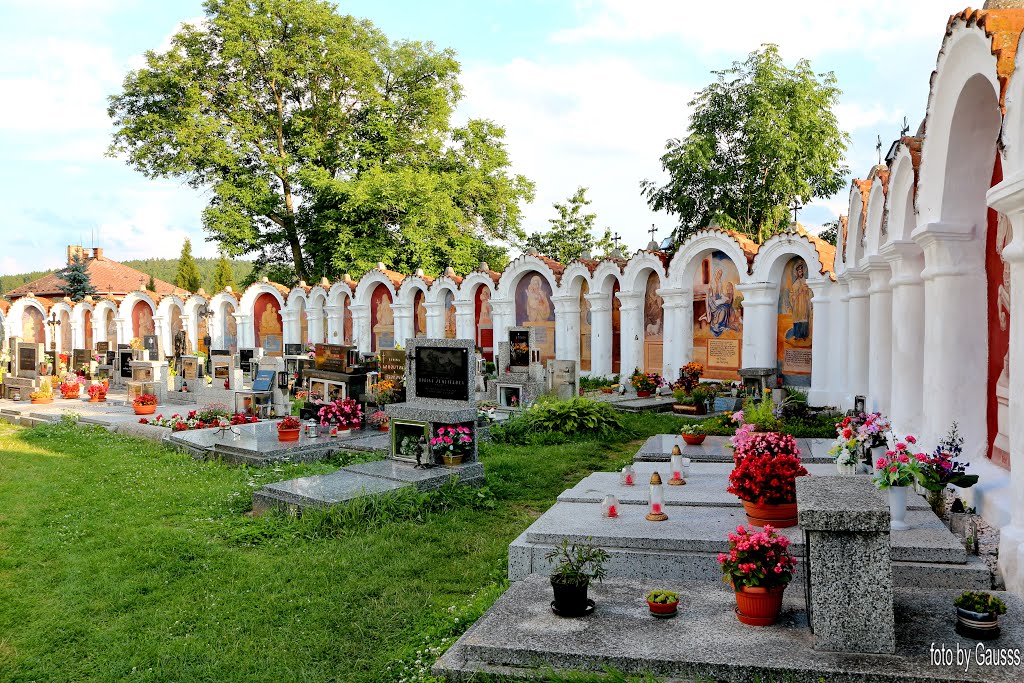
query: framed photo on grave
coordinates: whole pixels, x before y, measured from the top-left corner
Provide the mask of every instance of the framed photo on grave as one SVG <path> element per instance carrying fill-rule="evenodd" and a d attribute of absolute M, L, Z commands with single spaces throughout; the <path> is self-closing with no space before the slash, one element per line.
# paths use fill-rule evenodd
<path fill-rule="evenodd" d="M 152 366 L 147 365 L 143 366 L 133 366 L 131 377 L 134 382 L 153 382 L 153 377 L 154 375 Z"/>
<path fill-rule="evenodd" d="M 155 335 L 147 335 L 142 338 L 143 347 L 149 354 L 149 358 L 152 360 L 159 360 L 159 346 L 158 337 Z"/>
<path fill-rule="evenodd" d="M 528 367 L 530 363 L 530 357 L 529 332 L 524 330 L 511 330 L 509 333 L 509 342 L 510 346 L 509 357 L 509 365 L 513 367 Z"/>
<path fill-rule="evenodd" d="M 287 356 L 298 356 L 303 354 L 303 344 L 284 344 L 284 354 Z"/>
<path fill-rule="evenodd" d="M 130 347 L 125 349 L 119 349 L 117 353 L 118 356 L 119 372 L 120 377 L 126 379 L 131 379 L 133 376 L 131 363 L 133 359 L 133 351 Z"/>
<path fill-rule="evenodd" d="M 469 350 L 465 348 L 438 347 L 418 345 L 415 350 L 415 397 L 462 401 L 469 401 Z"/>
<path fill-rule="evenodd" d="M 214 379 L 220 379 L 224 380 L 229 379 L 230 371 L 230 366 L 223 364 L 218 364 L 213 366 L 213 375 Z"/>
<path fill-rule="evenodd" d="M 94 344 L 96 353 L 104 355 L 110 351 L 110 343 L 106 341 L 98 342 Z"/>
<path fill-rule="evenodd" d="M 276 378 L 276 372 L 273 370 L 258 370 L 252 384 L 252 390 L 255 392 L 266 392 L 271 391 Z"/>
<path fill-rule="evenodd" d="M 309 402 L 326 403 L 344 399 L 348 397 L 348 387 L 345 382 L 316 378 L 309 379 Z"/>
<path fill-rule="evenodd" d="M 255 356 L 255 349 L 249 348 L 244 348 L 238 350 L 239 358 L 239 367 L 244 373 L 248 374 L 251 368 L 253 359 Z"/>

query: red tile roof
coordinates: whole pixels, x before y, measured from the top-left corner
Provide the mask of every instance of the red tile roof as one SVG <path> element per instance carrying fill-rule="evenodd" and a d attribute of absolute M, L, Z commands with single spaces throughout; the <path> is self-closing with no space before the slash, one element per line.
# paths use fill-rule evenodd
<path fill-rule="evenodd" d="M 946 28 L 946 37 L 951 35 L 955 24 L 961 23 L 968 27 L 976 26 L 982 29 L 990 40 L 992 53 L 997 59 L 996 69 L 1000 87 L 999 101 L 1001 109 L 1005 114 L 1005 96 L 1009 80 L 1014 71 L 1016 55 L 1021 34 L 1024 29 L 1024 9 L 1008 9 L 976 10 L 968 8 L 949 17 Z"/>
<path fill-rule="evenodd" d="M 87 258 L 86 263 L 92 284 L 97 290 L 96 298 L 106 297 L 117 300 L 147 284 L 150 279 L 149 275 L 101 255 L 97 258 Z M 38 296 L 59 299 L 65 297 L 64 284 L 56 273 L 52 273 L 10 291 L 7 296 L 13 300 L 25 296 L 31 292 Z M 159 279 L 154 279 L 156 290 L 155 300 L 163 296 L 174 294 L 187 295 L 187 291 Z"/>

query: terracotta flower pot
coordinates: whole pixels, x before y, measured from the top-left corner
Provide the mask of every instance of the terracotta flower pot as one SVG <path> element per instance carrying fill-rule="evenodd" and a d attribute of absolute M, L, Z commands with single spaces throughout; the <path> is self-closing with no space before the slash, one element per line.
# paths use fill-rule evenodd
<path fill-rule="evenodd" d="M 611 394 L 612 392 L 612 388 L 610 387 L 601 387 L 600 389 L 601 393 L 606 394 Z"/>
<path fill-rule="evenodd" d="M 776 528 L 784 528 L 797 526 L 797 503 L 771 504 L 762 505 L 748 501 L 742 501 L 748 519 L 748 523 L 754 526 L 762 527 L 768 524 Z"/>
<path fill-rule="evenodd" d="M 649 609 L 652 614 L 661 615 L 671 615 L 676 613 L 678 609 L 679 601 L 677 601 L 670 603 L 655 603 L 649 600 L 648 601 Z"/>
<path fill-rule="evenodd" d="M 48 404 L 53 402 L 53 397 L 47 398 L 31 398 L 30 401 L 31 404 Z"/>
<path fill-rule="evenodd" d="M 62 391 L 62 398 L 70 400 L 71 399 L 75 399 L 80 398 L 80 391 L 76 390 L 77 391 Z"/>
<path fill-rule="evenodd" d="M 278 429 L 277 432 L 279 441 L 284 442 L 291 442 L 299 440 L 300 432 L 300 428 L 295 428 L 293 429 Z"/>
<path fill-rule="evenodd" d="M 386 424 L 378 426 L 378 431 L 383 432 L 388 432 L 390 427 Z"/>
<path fill-rule="evenodd" d="M 97 396 L 93 396 L 89 398 L 89 402 L 105 402 L 105 396 L 103 397 Z"/>
<path fill-rule="evenodd" d="M 149 415 L 154 414 L 156 409 L 156 405 L 134 405 L 133 403 L 133 408 L 136 415 Z"/>
<path fill-rule="evenodd" d="M 705 440 L 707 435 L 703 434 L 696 435 L 690 434 L 682 434 L 682 438 L 687 445 L 692 445 L 694 446 L 702 444 Z"/>
<path fill-rule="evenodd" d="M 642 391 L 638 390 L 636 395 L 640 398 L 643 398 L 650 397 L 652 392 L 650 391 Z"/>
<path fill-rule="evenodd" d="M 737 616 L 741 623 L 756 626 L 766 626 L 776 623 L 780 613 L 785 585 L 773 588 L 757 587 L 743 587 L 735 592 L 737 607 Z"/>
<path fill-rule="evenodd" d="M 463 460 L 463 455 L 448 455 L 446 454 L 442 456 L 443 461 L 446 466 L 453 466 L 460 465 Z"/>

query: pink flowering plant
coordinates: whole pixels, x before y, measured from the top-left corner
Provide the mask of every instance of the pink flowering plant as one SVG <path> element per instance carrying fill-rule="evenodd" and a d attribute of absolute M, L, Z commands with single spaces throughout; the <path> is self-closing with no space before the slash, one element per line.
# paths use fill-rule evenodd
<path fill-rule="evenodd" d="M 452 456 L 467 455 L 471 450 L 473 441 L 471 429 L 467 426 L 450 424 L 441 426 L 437 429 L 436 436 L 430 440 L 430 445 L 434 453 L 439 456 L 444 455 Z"/>
<path fill-rule="evenodd" d="M 342 430 L 346 429 L 357 428 L 361 425 L 363 417 L 362 408 L 358 402 L 351 398 L 344 398 L 329 403 L 320 408 L 318 414 L 321 426 L 335 425 Z"/>
<path fill-rule="evenodd" d="M 878 458 L 875 464 L 876 473 L 874 479 L 876 486 L 880 489 L 887 489 L 891 487 L 902 487 L 911 485 L 921 474 L 922 463 L 926 462 L 928 457 L 925 453 L 913 453 L 913 448 L 917 442 L 916 438 L 908 434 L 903 441 L 898 441 L 893 449 L 887 450 L 884 456 Z"/>
<path fill-rule="evenodd" d="M 939 443 L 931 456 L 921 462 L 921 470 L 918 477 L 919 483 L 926 489 L 933 492 L 940 492 L 947 486 L 955 486 L 963 488 L 969 488 L 978 482 L 978 475 L 966 474 L 966 468 L 970 463 L 958 460 L 962 454 L 964 441 L 958 430 L 958 424 L 954 422 L 947 434 Z"/>
<path fill-rule="evenodd" d="M 771 588 L 784 587 L 792 580 L 793 572 L 797 562 L 789 550 L 790 540 L 776 531 L 774 527 L 766 524 L 763 528 L 736 526 L 736 532 L 729 534 L 729 552 L 717 555 L 722 569 L 724 582 L 733 586 L 737 591 L 745 587 L 758 587 Z"/>

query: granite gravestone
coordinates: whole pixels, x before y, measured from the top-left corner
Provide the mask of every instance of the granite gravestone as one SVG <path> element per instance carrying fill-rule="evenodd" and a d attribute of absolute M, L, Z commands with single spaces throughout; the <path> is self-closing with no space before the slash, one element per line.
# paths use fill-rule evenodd
<path fill-rule="evenodd" d="M 159 338 L 155 335 L 145 335 L 142 339 L 143 348 L 148 352 L 150 360 L 160 360 L 159 347 Z"/>
<path fill-rule="evenodd" d="M 469 401 L 470 387 L 469 383 L 470 367 L 469 349 L 464 348 L 454 348 L 417 345 L 414 356 L 415 370 L 415 395 L 419 398 L 465 401 Z"/>
<path fill-rule="evenodd" d="M 251 369 L 253 359 L 257 350 L 249 348 L 244 348 L 239 350 L 239 367 L 243 372 L 244 374 L 248 374 Z"/>
<path fill-rule="evenodd" d="M 105 356 L 110 350 L 110 343 L 106 341 L 96 342 L 94 346 L 96 353 L 101 354 Z"/>
<path fill-rule="evenodd" d="M 19 343 L 17 351 L 17 377 L 34 378 L 38 373 L 38 366 L 41 360 L 42 355 L 40 352 L 42 345 L 27 343 Z"/>
<path fill-rule="evenodd" d="M 381 351 L 380 372 L 379 380 L 386 380 L 394 382 L 396 386 L 403 385 L 405 378 L 406 355 L 404 350 L 385 349 Z"/>
<path fill-rule="evenodd" d="M 509 364 L 511 367 L 522 368 L 528 367 L 530 363 L 530 339 L 528 330 L 509 330 Z"/>
<path fill-rule="evenodd" d="M 133 377 L 131 363 L 133 359 L 133 350 L 129 348 L 127 349 L 119 349 L 117 353 L 118 354 L 119 374 L 121 378 L 130 379 Z"/>
<path fill-rule="evenodd" d="M 77 371 L 84 366 L 88 366 L 91 361 L 90 352 L 84 349 L 73 349 L 72 354 L 72 364 L 71 371 Z"/>
<path fill-rule="evenodd" d="M 288 344 L 284 344 L 284 354 L 287 356 L 296 356 L 303 355 L 303 344 Z"/>

